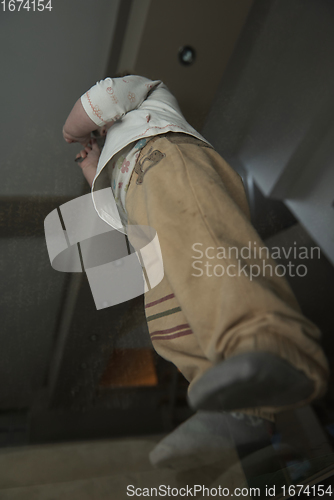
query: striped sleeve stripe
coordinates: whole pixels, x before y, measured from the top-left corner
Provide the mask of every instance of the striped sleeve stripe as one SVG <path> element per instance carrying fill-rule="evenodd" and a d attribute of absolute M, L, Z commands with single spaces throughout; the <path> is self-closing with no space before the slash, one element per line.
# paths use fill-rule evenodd
<path fill-rule="evenodd" d="M 184 336 L 189 335 L 193 333 L 192 330 L 188 329 L 190 330 L 185 330 L 177 333 L 164 335 L 156 335 L 152 334 L 151 336 L 151 340 L 153 341 L 158 340 L 169 340 Z"/>
<path fill-rule="evenodd" d="M 146 321 L 149 322 L 160 318 L 166 316 L 171 315 L 173 314 L 181 311 L 181 307 L 178 307 L 152 315 L 148 317 L 146 317 Z"/>
<path fill-rule="evenodd" d="M 175 297 L 174 293 L 168 295 L 164 297 L 162 297 L 162 298 L 152 302 L 145 305 L 145 308 L 151 307 L 167 300 L 171 299 Z"/>
<path fill-rule="evenodd" d="M 162 330 L 157 330 L 151 333 L 150 335 L 164 334 L 171 333 L 175 332 L 179 330 L 190 329 L 189 324 L 183 324 L 170 328 Z"/>

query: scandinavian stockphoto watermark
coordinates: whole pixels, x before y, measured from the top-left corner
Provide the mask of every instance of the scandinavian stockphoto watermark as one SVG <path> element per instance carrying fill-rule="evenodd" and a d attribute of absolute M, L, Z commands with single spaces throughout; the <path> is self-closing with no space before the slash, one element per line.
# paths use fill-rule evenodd
<path fill-rule="evenodd" d="M 310 259 L 320 258 L 320 247 L 308 247 L 302 246 L 298 247 L 296 241 L 291 247 L 273 247 L 270 249 L 265 246 L 261 246 L 255 241 L 241 247 L 235 246 L 206 247 L 201 243 L 193 243 L 192 248 L 194 253 L 192 256 L 192 267 L 194 271 L 191 276 L 198 277 L 206 276 L 209 277 L 220 277 L 224 276 L 233 277 L 239 277 L 243 276 L 248 277 L 251 281 L 255 278 L 263 276 L 269 277 L 276 276 L 278 277 L 289 276 L 305 277 L 308 271 L 307 265 L 299 262 Z M 285 263 L 277 263 L 275 259 L 284 261 Z"/>

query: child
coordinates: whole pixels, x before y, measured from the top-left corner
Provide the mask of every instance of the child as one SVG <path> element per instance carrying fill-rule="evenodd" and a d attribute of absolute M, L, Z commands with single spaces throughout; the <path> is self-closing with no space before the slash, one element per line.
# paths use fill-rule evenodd
<path fill-rule="evenodd" d="M 79 142 L 85 147 L 77 157 L 83 157 L 81 168 L 93 191 L 111 185 L 118 209 L 117 214 L 96 205 L 99 215 L 119 231 L 126 232 L 126 225 L 144 225 L 153 227 L 157 232 L 161 248 L 165 275 L 161 283 L 145 294 L 145 313 L 153 346 L 159 354 L 176 365 L 190 383 L 188 395 L 191 405 L 199 412 L 163 440 L 151 454 L 151 461 L 156 465 L 174 464 L 204 450 L 211 452 L 216 445 L 206 437 L 216 434 L 217 439 L 225 434 L 234 417 L 229 411 L 239 410 L 239 414 L 258 417 L 257 424 L 265 425 L 279 411 L 308 403 L 324 393 L 328 371 L 326 359 L 318 343 L 320 336 L 318 329 L 303 316 L 288 283 L 275 272 L 275 264 L 268 255 L 256 251 L 264 246 L 251 224 L 245 194 L 241 180 L 205 139 L 186 122 L 175 99 L 163 83 L 136 76 L 106 79 L 96 84 L 77 101 L 62 130 L 66 142 Z M 91 132 L 98 129 L 107 136 L 101 155 L 95 140 L 91 141 Z M 200 425 L 202 438 L 193 431 Z M 255 421 L 244 416 L 243 424 Z"/>

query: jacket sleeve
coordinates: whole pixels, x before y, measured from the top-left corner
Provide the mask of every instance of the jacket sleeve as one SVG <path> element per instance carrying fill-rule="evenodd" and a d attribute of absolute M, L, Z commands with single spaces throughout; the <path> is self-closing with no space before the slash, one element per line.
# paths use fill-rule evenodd
<path fill-rule="evenodd" d="M 122 78 L 107 78 L 97 83 L 80 98 L 84 109 L 91 120 L 99 127 L 111 122 L 118 120 L 128 112 L 138 108 L 147 97 L 151 90 L 160 84 L 162 81 L 153 81 L 143 77 L 133 75 Z"/>

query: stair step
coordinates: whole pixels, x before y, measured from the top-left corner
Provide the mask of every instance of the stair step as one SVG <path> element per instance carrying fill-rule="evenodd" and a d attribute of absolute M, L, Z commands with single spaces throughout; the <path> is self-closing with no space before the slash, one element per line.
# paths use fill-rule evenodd
<path fill-rule="evenodd" d="M 25 487 L 52 483 L 93 479 L 108 476 L 115 476 L 123 474 L 125 470 L 130 474 L 153 470 L 147 457 L 157 441 L 161 440 L 161 436 L 148 437 L 150 438 L 94 441 L 90 442 L 55 444 L 16 448 L 5 448 L 0 451 L 0 489 Z"/>

